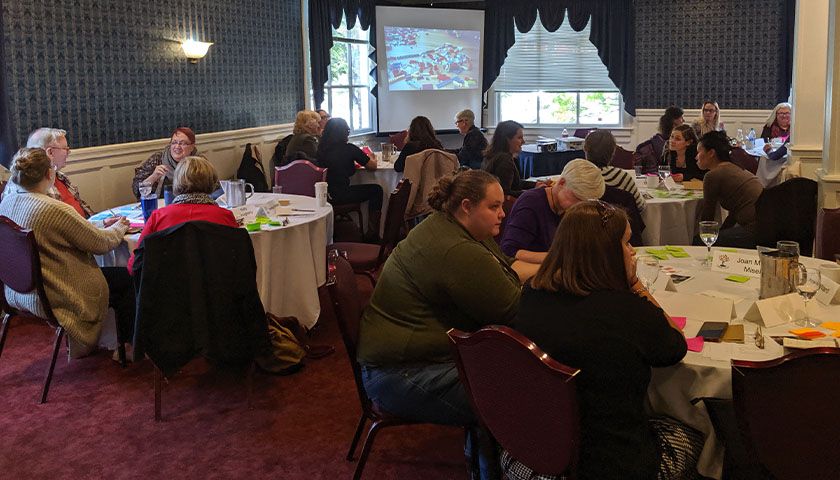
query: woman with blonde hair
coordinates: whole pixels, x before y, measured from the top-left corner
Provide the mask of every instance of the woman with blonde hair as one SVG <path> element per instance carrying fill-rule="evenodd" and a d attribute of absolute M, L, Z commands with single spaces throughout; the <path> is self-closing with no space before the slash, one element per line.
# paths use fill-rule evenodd
<path fill-rule="evenodd" d="M 698 138 L 709 132 L 718 130 L 720 119 L 720 109 L 716 101 L 706 100 L 701 108 L 701 114 L 692 124 Z"/>
<path fill-rule="evenodd" d="M 781 138 L 784 145 L 790 141 L 791 131 L 792 105 L 787 102 L 783 102 L 776 105 L 770 114 L 761 132 L 761 138 L 765 139 L 764 151 L 769 152 L 773 146 L 769 143 L 772 138 Z"/>
<path fill-rule="evenodd" d="M 141 244 L 145 236 L 185 222 L 198 220 L 210 222 L 237 228 L 238 224 L 230 210 L 219 207 L 209 194 L 215 190 L 218 183 L 218 175 L 212 164 L 203 157 L 188 157 L 180 162 L 174 173 L 173 193 L 175 197 L 170 205 L 163 208 L 154 210 L 145 224 L 137 243 Z M 127 265 L 128 272 L 133 274 L 134 254 L 132 253 Z"/>
<path fill-rule="evenodd" d="M 106 253 L 118 247 L 130 223 L 123 217 L 106 229 L 99 229 L 86 220 L 71 206 L 47 195 L 57 175 L 46 152 L 40 148 L 22 148 L 14 155 L 10 179 L 26 191 L 5 198 L 0 204 L 0 213 L 22 227 L 33 231 L 38 244 L 43 282 L 50 306 L 58 322 L 67 331 L 71 357 L 77 358 L 89 354 L 98 346 L 102 325 L 109 305 L 114 308 L 121 339 L 129 339 L 133 332 L 135 299 L 132 281 L 122 267 L 98 267 L 93 255 Z M 11 307 L 46 317 L 45 305 L 41 304 L 37 292 L 18 293 L 5 286 L 5 296 Z"/>
<path fill-rule="evenodd" d="M 317 158 L 318 144 L 318 136 L 321 132 L 320 122 L 322 117 L 314 111 L 310 110 L 302 110 L 297 113 L 293 130 L 293 136 L 287 146 L 285 154 L 287 158 L 293 156 L 313 160 Z"/>
<path fill-rule="evenodd" d="M 566 213 L 545 259 L 536 274 L 523 289 L 519 311 L 513 326 L 557 361 L 580 370 L 576 380 L 580 414 L 580 437 L 578 472 L 579 479 L 630 479 L 679 478 L 693 470 L 704 440 L 701 434 L 671 419 L 647 417 L 645 406 L 652 367 L 674 366 L 685 356 L 687 348 L 682 332 L 662 309 L 637 277 L 635 251 L 630 243 L 631 229 L 624 210 L 598 200 L 590 200 L 573 205 Z M 535 478 L 523 470 L 507 452 L 502 452 L 502 462 L 506 475 L 514 480 Z M 670 448 L 669 439 L 679 434 L 687 449 Z"/>

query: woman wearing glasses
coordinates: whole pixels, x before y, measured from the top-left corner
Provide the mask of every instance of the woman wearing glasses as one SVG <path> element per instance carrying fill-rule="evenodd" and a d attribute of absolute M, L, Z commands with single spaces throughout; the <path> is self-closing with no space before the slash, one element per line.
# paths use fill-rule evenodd
<path fill-rule="evenodd" d="M 157 189 L 157 186 L 162 180 L 163 184 L 161 190 L 165 187 L 172 187 L 174 171 L 180 161 L 189 156 L 194 156 L 198 154 L 195 145 L 195 134 L 189 127 L 179 127 L 172 132 L 170 144 L 161 151 L 154 154 L 136 169 L 132 185 L 133 193 L 138 200 L 141 196 L 139 188 L 142 182 L 153 187 L 153 191 Z"/>
<path fill-rule="evenodd" d="M 650 419 L 643 410 L 652 368 L 676 364 L 685 356 L 687 347 L 682 333 L 637 278 L 635 252 L 630 243 L 631 229 L 624 211 L 595 199 L 574 205 L 566 212 L 546 258 L 536 274 L 525 286 L 522 293 L 519 312 L 513 326 L 559 362 L 581 370 L 576 379 L 580 411 L 580 448 L 578 477 L 583 479 L 656 478 L 658 473 L 670 473 L 657 478 L 678 478 L 681 468 L 692 469 L 703 443 L 700 434 L 673 420 Z M 685 434 L 691 442 L 689 465 L 684 465 L 685 458 L 674 458 L 662 433 Z M 506 473 L 512 480 L 522 478 L 522 467 L 504 451 L 501 459 Z"/>
<path fill-rule="evenodd" d="M 703 103 L 701 111 L 701 116 L 694 120 L 692 125 L 698 138 L 709 132 L 718 130 L 720 119 L 720 110 L 717 102 L 709 100 Z"/>

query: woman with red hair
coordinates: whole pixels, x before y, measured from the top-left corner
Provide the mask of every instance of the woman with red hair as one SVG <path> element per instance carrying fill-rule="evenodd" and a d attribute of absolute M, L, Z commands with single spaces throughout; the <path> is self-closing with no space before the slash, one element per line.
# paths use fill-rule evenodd
<path fill-rule="evenodd" d="M 145 162 L 135 169 L 135 174 L 132 185 L 132 189 L 136 198 L 140 200 L 140 184 L 145 183 L 154 186 L 163 180 L 163 187 L 172 187 L 174 172 L 178 162 L 189 156 L 194 156 L 198 155 L 195 145 L 195 134 L 189 127 L 179 127 L 172 132 L 170 143 L 163 150 L 152 155 Z"/>

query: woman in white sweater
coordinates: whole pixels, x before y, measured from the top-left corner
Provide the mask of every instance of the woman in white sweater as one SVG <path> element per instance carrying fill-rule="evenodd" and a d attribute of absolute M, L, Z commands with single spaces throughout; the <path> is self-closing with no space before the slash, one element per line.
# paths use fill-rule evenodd
<path fill-rule="evenodd" d="M 89 354 L 97 347 L 103 320 L 110 302 L 117 312 L 117 322 L 124 339 L 128 340 L 133 329 L 134 313 L 132 304 L 134 296 L 132 284 L 124 268 L 99 269 L 92 254 L 104 254 L 119 245 L 129 224 L 124 217 L 106 229 L 97 228 L 83 218 L 73 207 L 49 197 L 47 193 L 55 181 L 56 174 L 45 151 L 39 148 L 23 148 L 14 155 L 10 179 L 27 192 L 5 198 L 0 204 L 0 215 L 8 217 L 23 228 L 33 230 L 38 246 L 44 287 L 55 317 L 68 333 L 71 357 L 80 357 Z M 45 311 L 35 292 L 21 294 L 5 286 L 5 294 L 10 306 L 44 317 Z"/>

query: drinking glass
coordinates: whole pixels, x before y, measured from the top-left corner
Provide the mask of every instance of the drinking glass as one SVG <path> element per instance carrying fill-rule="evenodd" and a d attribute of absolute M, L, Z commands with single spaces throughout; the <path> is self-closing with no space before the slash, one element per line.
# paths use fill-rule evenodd
<path fill-rule="evenodd" d="M 664 181 L 667 177 L 671 177 L 671 172 L 670 165 L 660 165 L 658 168 L 659 175 Z"/>
<path fill-rule="evenodd" d="M 149 182 L 143 181 L 145 182 L 140 183 L 139 188 L 139 192 L 141 196 L 141 197 L 148 196 L 151 192 L 152 188 L 152 184 Z"/>
<path fill-rule="evenodd" d="M 796 263 L 791 266 L 792 273 L 791 280 L 797 291 L 803 299 L 805 303 L 805 317 L 799 324 L 811 327 L 819 326 L 819 321 L 809 317 L 807 309 L 808 301 L 818 292 L 821 285 L 821 274 L 819 269 L 806 266 L 800 263 Z"/>
<path fill-rule="evenodd" d="M 144 220 L 146 223 L 153 211 L 157 209 L 158 203 L 157 194 L 149 194 L 141 197 L 141 204 Z"/>
<path fill-rule="evenodd" d="M 702 265 L 711 267 L 712 264 L 711 247 L 716 241 L 718 237 L 720 224 L 716 221 L 701 221 L 699 224 L 699 234 L 702 241 L 707 247 L 707 257 L 702 263 Z"/>
<path fill-rule="evenodd" d="M 782 253 L 789 256 L 793 256 L 798 257 L 800 252 L 798 242 L 792 241 L 781 240 L 777 241 L 776 248 Z"/>
<path fill-rule="evenodd" d="M 644 255 L 637 257 L 636 270 L 636 274 L 647 290 L 651 291 L 651 287 L 658 277 L 659 273 L 659 262 L 656 257 L 649 255 Z"/>
<path fill-rule="evenodd" d="M 282 194 L 282 186 L 280 185 L 276 185 L 272 187 L 272 193 L 275 194 Z"/>
<path fill-rule="evenodd" d="M 635 175 L 637 178 L 642 176 L 642 166 L 640 165 L 634 165 L 634 169 Z"/>

